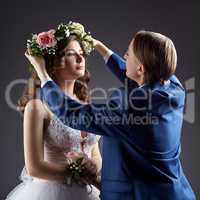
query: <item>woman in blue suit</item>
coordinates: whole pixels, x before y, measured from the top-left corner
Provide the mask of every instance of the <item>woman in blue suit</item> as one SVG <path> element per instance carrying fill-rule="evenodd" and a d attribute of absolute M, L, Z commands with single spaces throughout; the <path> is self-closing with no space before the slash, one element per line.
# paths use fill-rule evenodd
<path fill-rule="evenodd" d="M 167 37 L 158 33 L 146 31 L 139 31 L 133 38 L 123 59 L 113 52 L 100 42 L 95 40 L 95 48 L 105 59 L 108 66 L 121 81 L 125 83 L 124 87 L 113 93 L 111 97 L 106 104 L 97 105 L 93 104 L 82 105 L 64 94 L 60 89 L 49 77 L 46 71 L 43 59 L 26 55 L 36 70 L 42 83 L 42 92 L 44 100 L 50 108 L 67 126 L 104 136 L 103 159 L 103 165 L 101 187 L 101 200 L 195 200 L 195 196 L 183 172 L 179 158 L 181 145 L 180 143 L 183 115 L 185 92 L 181 84 L 174 74 L 176 69 L 177 61 L 176 50 L 172 41 Z"/>

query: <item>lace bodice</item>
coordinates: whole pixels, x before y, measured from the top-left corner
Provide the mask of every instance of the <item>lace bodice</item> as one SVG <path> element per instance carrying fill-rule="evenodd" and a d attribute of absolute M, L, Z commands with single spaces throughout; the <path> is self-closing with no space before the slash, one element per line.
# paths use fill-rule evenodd
<path fill-rule="evenodd" d="M 65 161 L 64 152 L 68 152 L 73 151 L 78 152 L 82 152 L 86 153 L 90 158 L 91 156 L 91 151 L 94 144 L 97 143 L 100 137 L 96 135 L 88 133 L 86 138 L 81 136 L 81 131 L 74 129 L 64 125 L 56 116 L 53 116 L 49 123 L 47 130 L 44 135 L 44 156 L 45 160 L 49 161 L 58 162 L 63 162 Z M 82 143 L 83 145 L 80 144 Z"/>

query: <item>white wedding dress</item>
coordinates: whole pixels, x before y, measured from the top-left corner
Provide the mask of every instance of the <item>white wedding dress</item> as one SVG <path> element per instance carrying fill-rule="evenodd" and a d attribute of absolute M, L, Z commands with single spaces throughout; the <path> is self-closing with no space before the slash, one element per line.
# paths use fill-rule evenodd
<path fill-rule="evenodd" d="M 62 183 L 41 179 L 28 175 L 25 168 L 24 168 L 21 174 L 20 179 L 23 181 L 7 196 L 6 200 L 99 200 L 99 190 L 92 186 L 92 188 L 89 186 L 81 186 L 77 184 L 72 184 L 72 186 L 68 186 Z M 64 125 L 57 117 L 53 116 L 44 135 L 44 159 L 49 162 L 61 163 L 65 161 L 64 152 L 71 152 L 69 151 L 81 152 L 81 143 L 83 139 L 85 140 L 84 145 L 84 152 L 91 158 L 91 151 L 94 144 L 97 143 L 100 137 L 93 134 L 89 134 L 85 139 L 81 135 L 81 131 L 73 129 Z"/>

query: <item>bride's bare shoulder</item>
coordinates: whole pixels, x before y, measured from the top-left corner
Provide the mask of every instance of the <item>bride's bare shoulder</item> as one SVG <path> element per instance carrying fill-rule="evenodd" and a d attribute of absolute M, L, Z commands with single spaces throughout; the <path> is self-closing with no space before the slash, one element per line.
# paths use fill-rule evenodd
<path fill-rule="evenodd" d="M 42 114 L 44 118 L 45 119 L 49 118 L 49 114 L 46 109 L 44 103 L 39 99 L 33 99 L 31 100 L 27 103 L 25 108 L 25 112 L 28 112 L 33 111 L 39 113 L 37 114 Z"/>

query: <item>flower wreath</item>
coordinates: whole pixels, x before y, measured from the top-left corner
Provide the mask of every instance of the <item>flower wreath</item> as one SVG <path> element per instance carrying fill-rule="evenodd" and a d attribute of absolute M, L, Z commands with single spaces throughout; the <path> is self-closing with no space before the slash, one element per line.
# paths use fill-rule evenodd
<path fill-rule="evenodd" d="M 82 24 L 73 22 L 70 21 L 70 22 L 66 24 L 60 23 L 56 29 L 52 29 L 46 32 L 42 32 L 38 34 L 32 34 L 32 38 L 31 40 L 27 40 L 27 47 L 30 51 L 30 54 L 34 56 L 44 56 L 45 54 L 54 55 L 56 54 L 57 47 L 57 43 L 62 40 L 67 38 L 71 35 L 75 35 L 81 43 L 83 47 L 86 54 L 89 55 L 92 51 L 94 49 L 94 45 L 92 36 L 91 36 L 90 32 L 85 32 L 84 26 Z"/>

